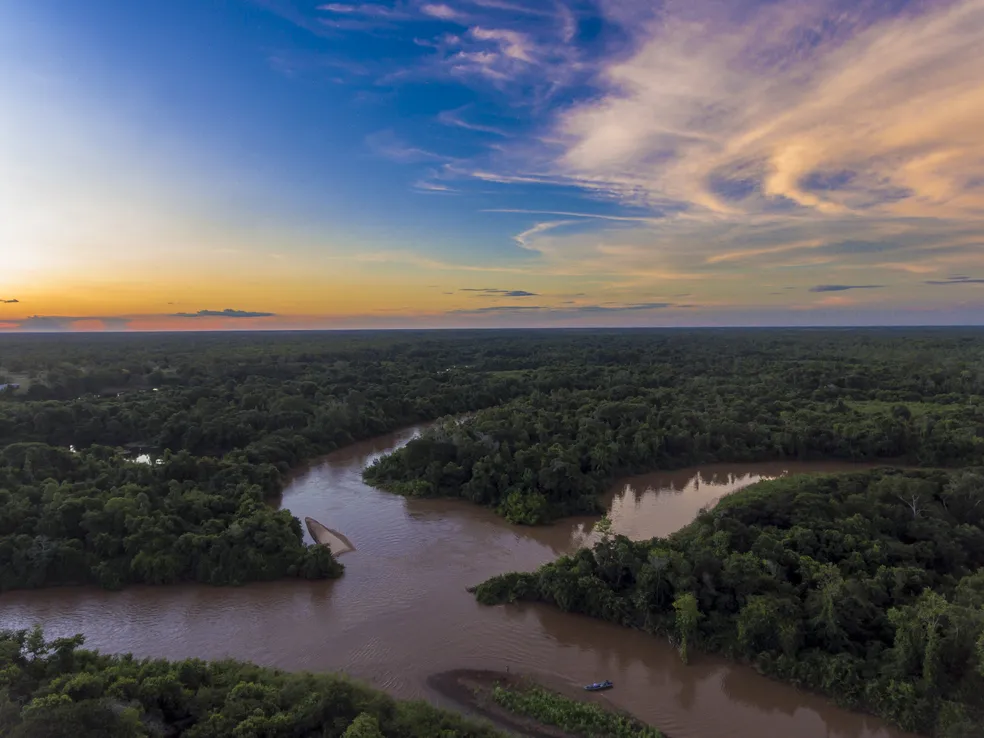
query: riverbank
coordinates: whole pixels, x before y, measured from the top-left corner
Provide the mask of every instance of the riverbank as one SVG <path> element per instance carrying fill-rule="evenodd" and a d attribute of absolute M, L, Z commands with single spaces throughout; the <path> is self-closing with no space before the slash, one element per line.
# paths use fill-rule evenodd
<path fill-rule="evenodd" d="M 618 737 L 665 738 L 662 733 L 612 706 L 603 693 L 592 693 L 555 677 L 498 671 L 461 669 L 437 673 L 427 678 L 428 685 L 438 693 L 470 712 L 486 718 L 498 725 L 532 738 L 614 738 Z"/>

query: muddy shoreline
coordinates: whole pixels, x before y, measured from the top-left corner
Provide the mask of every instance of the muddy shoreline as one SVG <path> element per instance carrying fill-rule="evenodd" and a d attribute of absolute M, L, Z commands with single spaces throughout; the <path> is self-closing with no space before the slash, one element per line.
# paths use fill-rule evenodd
<path fill-rule="evenodd" d="M 519 690 L 533 686 L 553 692 L 568 699 L 596 704 L 608 711 L 636 718 L 613 706 L 603 692 L 587 692 L 582 687 L 556 677 L 528 672 L 508 672 L 472 669 L 455 669 L 430 675 L 426 681 L 430 688 L 465 711 L 487 719 L 497 726 L 529 738 L 578 738 L 577 735 L 509 711 L 494 702 L 489 694 L 496 685 Z"/>

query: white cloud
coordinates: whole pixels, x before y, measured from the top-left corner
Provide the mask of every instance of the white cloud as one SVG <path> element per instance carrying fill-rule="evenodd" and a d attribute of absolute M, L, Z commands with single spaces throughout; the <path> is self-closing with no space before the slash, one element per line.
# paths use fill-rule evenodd
<path fill-rule="evenodd" d="M 480 27 L 470 28 L 470 35 L 477 40 L 494 42 L 499 48 L 502 54 L 512 59 L 532 64 L 535 46 L 531 40 L 526 34 L 510 30 L 500 29 L 491 29 Z"/>
<path fill-rule="evenodd" d="M 429 161 L 448 161 L 452 158 L 407 144 L 391 130 L 384 130 L 368 135 L 365 140 L 366 144 L 373 153 L 396 162 L 409 163 L 415 163 Z"/>
<path fill-rule="evenodd" d="M 573 107 L 561 116 L 553 135 L 564 144 L 557 171 L 588 182 L 608 184 L 613 192 L 629 198 L 675 200 L 687 206 L 721 214 L 766 212 L 777 205 L 796 205 L 820 214 L 872 212 L 906 215 L 980 217 L 984 212 L 984 189 L 966 186 L 984 172 L 984 22 L 984 0 L 965 0 L 921 14 L 876 20 L 859 15 L 823 16 L 823 4 L 768 6 L 740 24 L 711 19 L 700 22 L 669 17 L 649 27 L 649 35 L 632 56 L 608 64 L 598 78 L 607 91 L 599 98 Z"/>
<path fill-rule="evenodd" d="M 572 224 L 578 222 L 573 220 L 558 220 L 538 223 L 526 230 L 514 236 L 514 240 L 520 247 L 530 250 L 536 250 L 530 245 L 535 236 L 560 227 Z"/>
<path fill-rule="evenodd" d="M 455 21 L 464 19 L 465 15 L 445 4 L 426 4 L 421 7 L 421 12 L 428 16 L 442 20 L 451 21 Z"/>
<path fill-rule="evenodd" d="M 473 131 L 491 134 L 504 137 L 508 137 L 510 134 L 503 130 L 492 126 L 467 121 L 461 117 L 461 113 L 462 109 L 442 111 L 438 116 L 438 121 L 446 125 L 453 126 Z"/>

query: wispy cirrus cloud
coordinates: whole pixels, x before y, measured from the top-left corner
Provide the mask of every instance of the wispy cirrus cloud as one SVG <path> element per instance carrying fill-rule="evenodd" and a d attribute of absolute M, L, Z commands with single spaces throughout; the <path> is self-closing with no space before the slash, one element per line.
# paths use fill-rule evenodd
<path fill-rule="evenodd" d="M 940 302 L 955 291 L 931 288 L 979 282 L 946 275 L 984 271 L 984 75 L 984 0 L 932 0 L 904 2 L 830 0 L 721 3 L 717 0 L 664 3 L 618 0 L 518 3 L 513 0 L 423 0 L 396 7 L 418 43 L 419 55 L 382 84 L 398 85 L 410 79 L 470 88 L 433 121 L 453 130 L 455 159 L 445 155 L 447 142 L 419 129 L 376 143 L 376 153 L 409 166 L 424 165 L 412 188 L 423 193 L 455 192 L 462 207 L 481 192 L 483 211 L 502 213 L 501 238 L 514 246 L 497 265 L 521 273 L 572 281 L 601 304 L 610 293 L 641 304 L 669 280 L 703 300 L 717 294 L 744 303 L 812 291 L 830 307 L 925 300 Z M 489 116 L 493 101 L 507 116 Z M 476 272 L 493 265 L 476 258 Z"/>
<path fill-rule="evenodd" d="M 462 117 L 463 107 L 455 110 L 443 111 L 437 115 L 437 120 L 441 123 L 445 125 L 458 127 L 466 130 L 490 134 L 503 137 L 509 137 L 509 133 L 497 127 L 490 125 L 468 121 Z"/>
<path fill-rule="evenodd" d="M 450 21 L 459 21 L 467 18 L 466 14 L 447 5 L 442 3 L 429 3 L 421 6 L 421 12 L 425 15 L 441 20 Z"/>
<path fill-rule="evenodd" d="M 924 281 L 924 284 L 940 286 L 946 286 L 972 284 L 984 284 L 984 278 L 973 278 L 962 275 L 948 277 L 942 280 L 928 280 Z"/>
<path fill-rule="evenodd" d="M 498 313 L 534 313 L 559 317 L 568 318 L 580 315 L 630 313 L 664 310 L 670 308 L 689 309 L 697 306 L 690 304 L 676 304 L 668 302 L 645 302 L 641 303 L 615 304 L 608 305 L 596 304 L 550 306 L 551 305 L 512 305 L 490 306 L 480 308 L 452 310 L 448 314 L 457 315 L 482 315 Z"/>
<path fill-rule="evenodd" d="M 247 311 L 227 308 L 222 310 L 209 310 L 205 309 L 192 313 L 183 312 L 175 313 L 169 317 L 184 318 L 201 318 L 214 317 L 239 319 L 244 318 L 260 318 L 275 317 L 277 314 L 270 312 L 263 312 Z"/>
<path fill-rule="evenodd" d="M 388 129 L 370 134 L 365 139 L 367 147 L 376 155 L 401 163 L 412 163 L 442 161 L 449 161 L 450 157 L 408 144 L 392 130 Z"/>
<path fill-rule="evenodd" d="M 533 297 L 539 294 L 523 290 L 510 290 L 494 288 L 461 288 L 458 292 L 465 292 L 474 293 L 478 296 L 495 297 L 508 297 L 512 298 L 521 297 Z"/>
<path fill-rule="evenodd" d="M 711 4 L 696 2 L 687 10 L 652 22 L 633 55 L 606 65 L 598 80 L 607 92 L 594 100 L 574 106 L 560 116 L 554 134 L 563 142 L 558 164 L 561 171 L 594 182 L 607 182 L 615 193 L 630 199 L 669 198 L 718 214 L 771 212 L 776 208 L 796 208 L 827 215 L 874 210 L 905 215 L 981 215 L 984 191 L 969 191 L 964 185 L 979 173 L 984 154 L 984 141 L 977 133 L 984 110 L 984 50 L 979 42 L 984 26 L 984 3 L 978 0 L 930 4 L 927 11 L 887 15 L 871 2 L 850 7 L 832 2 L 767 4 L 747 13 L 725 13 Z"/>
<path fill-rule="evenodd" d="M 602 63 L 594 82 L 602 92 L 559 110 L 540 139 L 543 145 L 470 174 L 475 178 L 507 184 L 580 186 L 589 198 L 608 198 L 656 213 L 632 232 L 596 230 L 589 243 L 576 234 L 560 238 L 549 223 L 535 224 L 517 240 L 525 248 L 541 251 L 550 261 L 624 272 L 645 260 L 671 271 L 720 275 L 752 269 L 883 270 L 922 273 L 981 264 L 980 237 L 984 221 L 984 136 L 979 135 L 984 119 L 984 47 L 984 1 L 975 0 L 913 5 L 903 10 L 874 3 L 780 2 L 725 10 L 722 5 L 698 1 L 686 6 L 666 6 L 657 18 L 632 2 L 609 6 L 609 18 L 631 30 L 632 50 Z"/>
<path fill-rule="evenodd" d="M 818 293 L 841 292 L 852 290 L 883 289 L 885 285 L 871 284 L 854 285 L 832 284 L 827 284 L 823 285 L 817 285 L 809 288 L 809 292 Z"/>

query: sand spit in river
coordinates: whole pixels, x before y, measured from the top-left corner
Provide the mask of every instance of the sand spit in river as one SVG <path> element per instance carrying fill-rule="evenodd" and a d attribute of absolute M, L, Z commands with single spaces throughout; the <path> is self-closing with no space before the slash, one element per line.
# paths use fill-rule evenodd
<path fill-rule="evenodd" d="M 318 521 L 310 517 L 305 517 L 305 523 L 310 534 L 315 541 L 319 544 L 328 546 L 333 555 L 339 555 L 356 549 L 348 538 L 337 531 L 328 528 Z"/>

